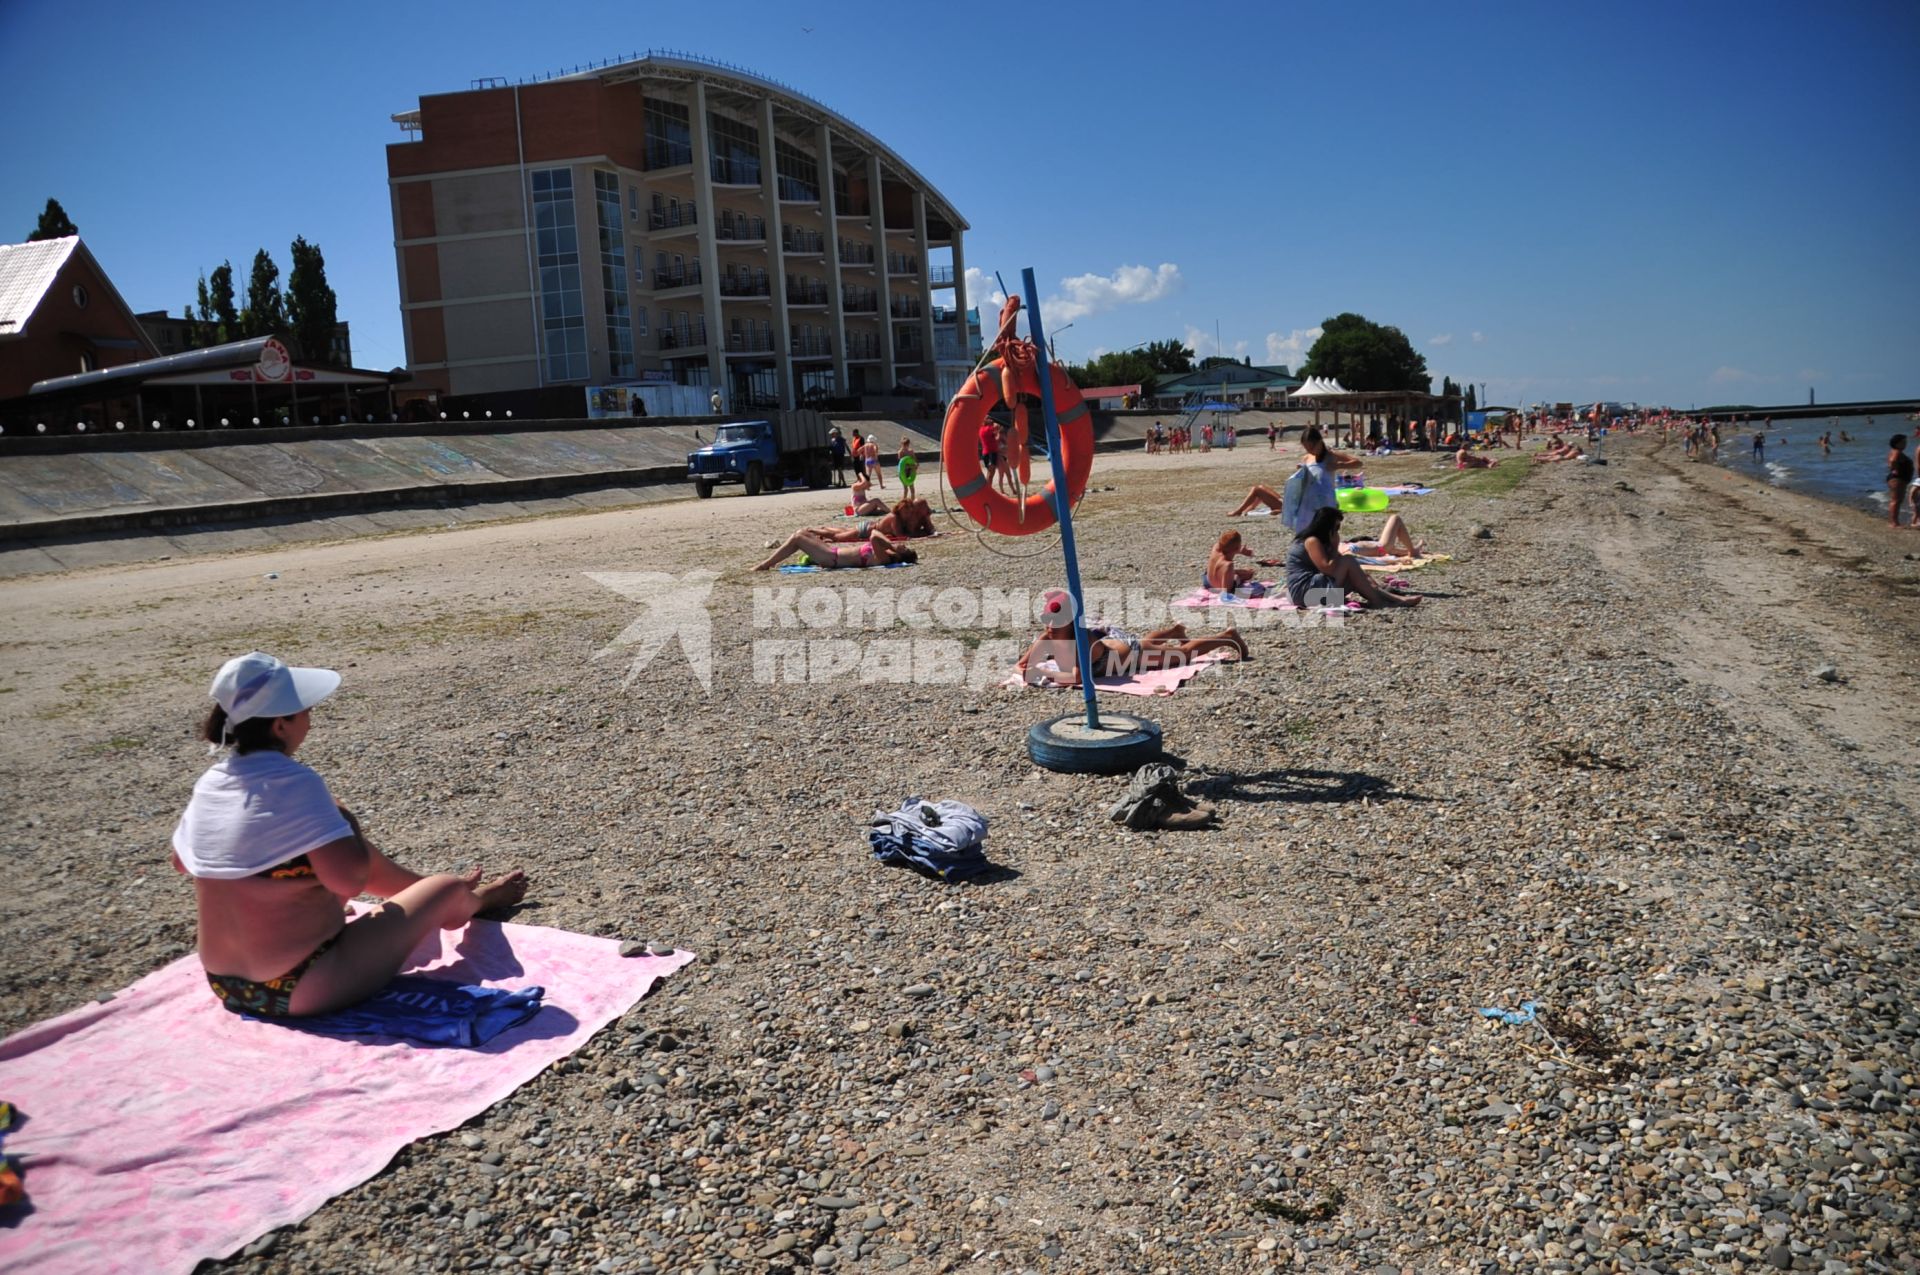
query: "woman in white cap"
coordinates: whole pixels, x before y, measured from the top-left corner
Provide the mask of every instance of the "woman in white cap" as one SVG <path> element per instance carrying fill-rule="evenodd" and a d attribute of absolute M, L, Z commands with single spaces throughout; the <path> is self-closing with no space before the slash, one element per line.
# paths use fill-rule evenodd
<path fill-rule="evenodd" d="M 421 876 L 396 866 L 363 835 L 354 817 L 336 804 L 319 774 L 292 758 L 310 730 L 310 709 L 337 689 L 341 678 L 332 670 L 290 667 L 274 657 L 257 651 L 226 662 L 211 685 L 215 704 L 202 728 L 206 740 L 227 753 L 201 776 L 172 838 L 174 867 L 195 878 L 199 910 L 198 950 L 214 993 L 229 1010 L 268 1018 L 326 1013 L 358 1002 L 387 984 L 417 944 L 435 929 L 457 929 L 479 912 L 513 905 L 525 895 L 526 877 L 517 870 L 483 883 L 480 874 Z M 382 905 L 349 922 L 343 904 L 362 893 L 383 898 Z"/>

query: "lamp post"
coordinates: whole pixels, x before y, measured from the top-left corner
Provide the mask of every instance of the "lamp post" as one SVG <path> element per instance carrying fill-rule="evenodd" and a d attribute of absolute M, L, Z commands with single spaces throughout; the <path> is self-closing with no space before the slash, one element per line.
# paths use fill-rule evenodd
<path fill-rule="evenodd" d="M 1074 326 L 1074 322 L 1070 322 L 1048 334 L 1047 343 L 1049 358 L 1057 361 L 1057 352 L 1055 346 L 1055 342 L 1058 336 Z"/>

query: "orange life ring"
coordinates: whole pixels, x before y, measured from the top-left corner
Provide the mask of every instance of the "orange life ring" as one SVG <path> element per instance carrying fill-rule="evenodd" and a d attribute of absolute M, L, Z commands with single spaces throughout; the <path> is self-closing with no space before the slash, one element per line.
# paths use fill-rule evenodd
<path fill-rule="evenodd" d="M 996 359 L 980 367 L 961 388 L 949 406 L 942 437 L 942 460 L 945 479 L 964 510 L 983 528 L 1014 537 L 1044 531 L 1055 523 L 1052 480 L 1020 501 L 994 487 L 983 470 L 979 449 L 979 431 L 992 409 L 1002 403 L 1001 361 Z M 1058 365 L 1050 365 L 1063 465 L 1067 477 L 1070 501 L 1076 505 L 1084 494 L 1090 477 L 1094 450 L 1091 414 L 1078 388 Z M 1040 414 L 1036 408 L 1031 416 L 1037 426 Z"/>

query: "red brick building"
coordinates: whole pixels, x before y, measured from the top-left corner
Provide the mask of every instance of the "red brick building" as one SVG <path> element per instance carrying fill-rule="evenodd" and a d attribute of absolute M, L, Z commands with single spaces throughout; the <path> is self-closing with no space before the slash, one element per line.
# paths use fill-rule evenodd
<path fill-rule="evenodd" d="M 38 381 L 127 364 L 155 356 L 159 353 L 122 297 L 77 235 L 54 239 L 0 246 L 0 400 L 22 396 Z"/>

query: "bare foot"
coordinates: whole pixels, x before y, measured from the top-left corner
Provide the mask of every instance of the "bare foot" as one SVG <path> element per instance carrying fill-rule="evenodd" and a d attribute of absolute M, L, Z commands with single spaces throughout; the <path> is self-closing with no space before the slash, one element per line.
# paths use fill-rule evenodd
<path fill-rule="evenodd" d="M 1409 607 L 1416 606 L 1424 600 L 1421 595 L 1404 596 L 1387 592 L 1386 597 L 1389 605 Z"/>
<path fill-rule="evenodd" d="M 476 914 L 481 916 L 511 907 L 519 903 L 525 896 L 529 887 L 529 883 L 523 870 L 514 869 L 473 889 L 479 903 Z M 476 869 L 472 875 L 477 879 L 480 873 Z"/>
<path fill-rule="evenodd" d="M 1241 661 L 1251 660 L 1250 648 L 1236 628 L 1230 627 L 1223 631 L 1222 636 L 1230 640 L 1235 645 Z"/>

